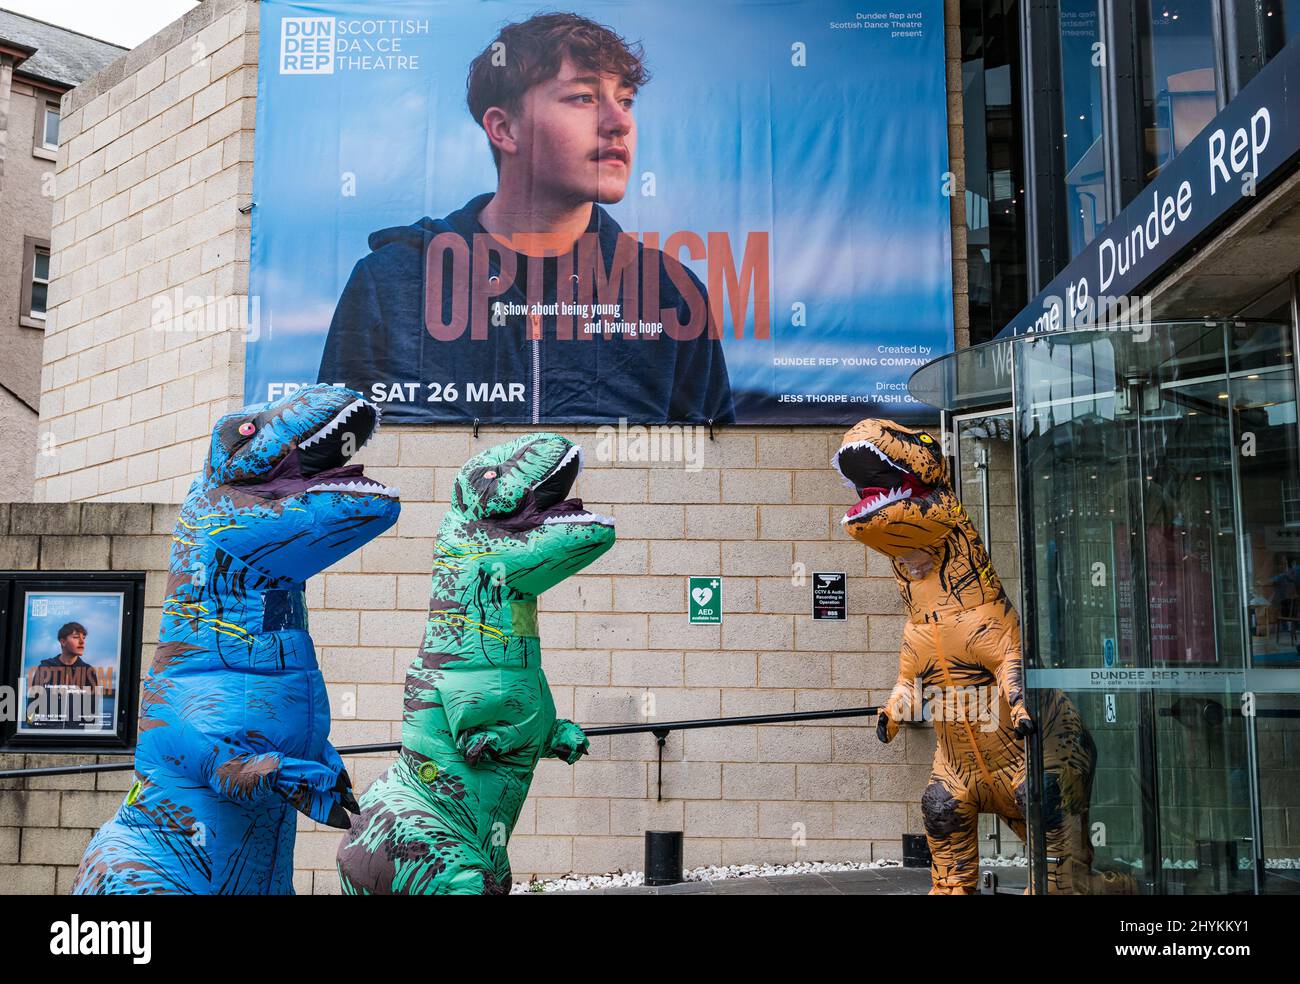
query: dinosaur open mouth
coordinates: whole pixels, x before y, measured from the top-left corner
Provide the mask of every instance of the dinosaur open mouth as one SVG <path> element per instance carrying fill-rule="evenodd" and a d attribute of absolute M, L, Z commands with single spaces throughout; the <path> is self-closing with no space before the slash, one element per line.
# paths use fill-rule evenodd
<path fill-rule="evenodd" d="M 572 445 L 562 459 L 531 490 L 534 503 L 538 510 L 544 512 L 561 503 L 567 496 L 583 467 L 582 451 L 580 445 Z"/>
<path fill-rule="evenodd" d="M 596 524 L 614 526 L 614 519 L 610 516 L 593 513 L 585 509 L 581 498 L 566 498 L 583 467 L 582 449 L 577 445 L 572 445 L 558 463 L 525 494 L 520 509 L 510 516 L 498 519 L 497 524 L 511 531 L 526 531 L 545 525 L 566 524 L 587 525 Z"/>
<path fill-rule="evenodd" d="M 929 495 L 934 490 L 920 481 L 911 471 L 895 462 L 868 440 L 841 447 L 831 461 L 846 483 L 860 496 L 859 502 L 846 513 L 840 523 L 846 524 L 864 521 L 884 507 L 902 500 Z"/>
<path fill-rule="evenodd" d="M 369 440 L 376 428 L 379 416 L 378 408 L 362 400 L 354 400 L 311 436 L 298 443 L 300 472 L 305 476 L 314 476 L 341 467 Z"/>
<path fill-rule="evenodd" d="M 532 504 L 542 518 L 542 525 L 567 524 L 596 524 L 614 526 L 614 517 L 586 511 L 580 498 L 566 498 L 583 467 L 583 458 L 581 446 L 574 444 L 561 460 L 531 491 Z"/>
<path fill-rule="evenodd" d="M 362 465 L 347 463 L 364 445 L 378 428 L 380 414 L 378 408 L 364 400 L 353 400 L 314 433 L 300 441 L 297 447 L 280 459 L 269 473 L 256 480 L 240 483 L 240 487 L 251 494 L 272 499 L 281 499 L 307 492 L 329 492 L 356 495 L 373 495 L 400 498 L 400 491 L 366 476 Z"/>
<path fill-rule="evenodd" d="M 315 433 L 299 443 L 297 450 L 299 473 L 305 479 L 311 479 L 305 491 L 398 497 L 401 491 L 364 475 L 363 465 L 347 465 L 348 460 L 362 448 L 378 428 L 380 412 L 376 406 L 364 400 L 354 400 Z"/>

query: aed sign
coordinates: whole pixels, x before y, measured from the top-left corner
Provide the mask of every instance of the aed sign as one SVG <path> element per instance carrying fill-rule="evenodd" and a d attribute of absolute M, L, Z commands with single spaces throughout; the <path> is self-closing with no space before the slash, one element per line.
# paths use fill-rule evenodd
<path fill-rule="evenodd" d="M 688 580 L 688 615 L 690 624 L 720 624 L 722 615 L 722 582 L 719 576 L 690 576 Z"/>

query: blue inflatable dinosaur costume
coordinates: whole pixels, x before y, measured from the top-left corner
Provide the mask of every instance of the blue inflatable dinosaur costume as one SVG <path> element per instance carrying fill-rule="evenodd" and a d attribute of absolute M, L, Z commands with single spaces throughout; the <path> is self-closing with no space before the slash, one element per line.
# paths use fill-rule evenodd
<path fill-rule="evenodd" d="M 378 410 L 351 390 L 317 384 L 271 403 L 252 406 L 218 420 L 205 469 L 192 485 L 175 528 L 159 643 L 143 687 L 134 784 L 117 813 L 91 840 L 73 886 L 74 894 L 168 893 L 221 894 L 291 893 L 296 810 L 332 827 L 348 828 L 347 809 L 357 810 L 344 764 L 327 740 L 330 722 L 326 690 L 307 628 L 303 582 L 376 537 L 397 521 L 397 491 L 364 476 L 361 466 L 345 464 L 372 434 L 378 422 Z"/>

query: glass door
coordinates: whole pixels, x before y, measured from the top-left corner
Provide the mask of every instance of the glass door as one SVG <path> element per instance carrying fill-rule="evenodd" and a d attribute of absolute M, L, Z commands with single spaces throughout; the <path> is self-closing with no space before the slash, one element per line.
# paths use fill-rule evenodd
<path fill-rule="evenodd" d="M 1142 689 L 1097 683 L 1149 665 L 1144 619 L 1135 617 L 1134 600 L 1144 598 L 1138 436 L 1120 353 L 1113 338 L 1104 335 L 1091 341 L 1059 345 L 1047 340 L 1022 343 L 1014 352 L 1024 554 L 1026 665 L 1031 712 L 1042 727 L 1030 746 L 1029 793 L 1036 890 L 1077 893 L 1153 890 L 1158 863 L 1155 858 L 1156 801 L 1143 777 L 1151 773 L 1150 699 Z M 1091 873 L 1118 872 L 1113 885 Z"/>
<path fill-rule="evenodd" d="M 1008 408 L 953 417 L 952 428 L 956 461 L 956 492 L 989 552 L 993 566 L 1018 611 L 1020 604 L 1019 535 L 1015 497 L 1013 411 Z M 981 814 L 979 820 L 981 858 L 1014 860 L 1024 857 L 1024 843 L 994 814 Z"/>
<path fill-rule="evenodd" d="M 1153 378 L 1143 382 L 1134 406 L 1141 465 L 1140 528 L 1145 556 L 1146 612 L 1153 685 L 1149 693 L 1155 774 L 1152 778 L 1158 814 L 1159 868 L 1155 871 L 1157 890 L 1174 895 L 1255 892 L 1254 782 L 1249 718 L 1240 713 L 1246 659 L 1240 547 L 1242 536 L 1238 502 L 1239 458 L 1221 335 L 1214 331 L 1164 362 Z M 1184 682 L 1204 670 L 1204 685 Z"/>
<path fill-rule="evenodd" d="M 1093 332 L 1022 342 L 1015 351 L 1016 409 L 1026 588 L 1027 681 L 1033 712 L 1045 725 L 1031 752 L 1031 841 L 1042 862 L 1034 881 L 1060 891 L 1210 894 L 1296 891 L 1300 836 L 1292 833 L 1300 804 L 1294 761 L 1300 742 L 1300 509 L 1286 505 L 1300 484 L 1292 325 L 1272 323 L 1212 322 L 1149 327 L 1144 333 Z"/>

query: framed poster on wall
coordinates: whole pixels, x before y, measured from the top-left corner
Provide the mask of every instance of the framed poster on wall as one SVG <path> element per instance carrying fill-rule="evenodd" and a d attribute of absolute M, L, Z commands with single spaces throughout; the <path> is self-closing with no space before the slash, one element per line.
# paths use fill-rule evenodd
<path fill-rule="evenodd" d="M 0 748 L 12 751 L 28 750 L 87 751 L 127 749 L 134 744 L 139 680 L 144 575 L 132 573 L 70 572 L 0 573 L 0 601 L 2 605 L 0 659 L 4 674 L 0 700 Z"/>

